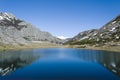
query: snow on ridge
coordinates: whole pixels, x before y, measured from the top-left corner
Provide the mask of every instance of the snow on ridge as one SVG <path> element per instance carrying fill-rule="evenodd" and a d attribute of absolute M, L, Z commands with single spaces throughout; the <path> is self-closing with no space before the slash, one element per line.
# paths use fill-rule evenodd
<path fill-rule="evenodd" d="M 116 21 L 113 21 L 112 24 L 116 23 Z"/>
<path fill-rule="evenodd" d="M 114 27 L 109 31 L 113 31 L 117 28 Z"/>
<path fill-rule="evenodd" d="M 10 21 L 12 20 L 10 19 L 16 19 L 14 15 L 10 13 L 4 12 L 5 13 L 1 12 L 0 15 L 0 20 L 6 19 Z"/>
<path fill-rule="evenodd" d="M 58 36 L 56 37 L 63 40 L 69 38 L 67 37 L 62 36 Z"/>
<path fill-rule="evenodd" d="M 0 18 L 0 20 L 3 20 L 4 19 L 1 15 Z"/>

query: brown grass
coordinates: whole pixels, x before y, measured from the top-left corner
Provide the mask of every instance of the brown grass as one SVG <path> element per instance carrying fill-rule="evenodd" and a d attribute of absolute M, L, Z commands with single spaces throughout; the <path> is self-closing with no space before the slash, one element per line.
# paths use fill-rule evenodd
<path fill-rule="evenodd" d="M 109 46 L 103 45 L 105 46 L 100 46 L 88 45 L 66 45 L 62 47 L 67 48 L 75 48 L 86 49 L 99 50 L 112 51 L 116 52 L 120 52 L 120 46 Z"/>
<path fill-rule="evenodd" d="M 22 45 L 12 45 L 0 46 L 0 51 L 4 50 L 8 50 L 12 49 L 17 50 L 22 49 L 26 49 L 39 48 L 75 48 L 86 49 L 99 50 L 112 51 L 116 52 L 120 52 L 120 46 L 107 46 L 109 45 L 105 46 L 107 45 L 102 46 L 88 45 L 58 45 L 50 43 L 48 44 L 49 43 L 45 44 L 46 43 L 42 44 L 36 44 Z"/>
<path fill-rule="evenodd" d="M 0 51 L 13 49 L 16 50 L 22 49 L 26 49 L 39 48 L 56 48 L 60 47 L 60 45 L 49 43 L 50 44 L 46 43 L 48 44 L 43 43 L 45 44 L 36 44 L 22 45 L 12 45 L 0 46 Z"/>

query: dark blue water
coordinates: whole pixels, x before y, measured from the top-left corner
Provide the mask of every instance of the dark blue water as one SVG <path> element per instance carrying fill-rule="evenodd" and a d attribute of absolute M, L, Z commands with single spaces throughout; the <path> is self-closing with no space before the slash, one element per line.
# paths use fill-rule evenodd
<path fill-rule="evenodd" d="M 56 48 L 53 48 L 49 49 L 34 49 L 28 50 L 10 51 L 0 52 L 0 80 L 120 80 L 120 55 L 119 53 L 102 51 L 93 50 L 77 49 L 72 49 Z"/>

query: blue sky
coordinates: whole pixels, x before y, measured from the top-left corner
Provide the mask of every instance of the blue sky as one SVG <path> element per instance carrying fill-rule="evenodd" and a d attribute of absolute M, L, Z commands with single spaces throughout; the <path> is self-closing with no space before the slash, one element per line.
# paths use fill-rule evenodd
<path fill-rule="evenodd" d="M 120 14 L 120 0 L 0 0 L 0 11 L 3 12 L 8 12 L 12 13 L 18 17 L 19 18 L 31 23 L 43 31 L 47 31 L 51 33 L 52 35 L 57 36 L 61 36 L 72 37 L 79 33 L 80 32 L 85 30 L 94 29 L 94 28 L 96 29 L 101 27 L 106 23 L 115 17 Z"/>

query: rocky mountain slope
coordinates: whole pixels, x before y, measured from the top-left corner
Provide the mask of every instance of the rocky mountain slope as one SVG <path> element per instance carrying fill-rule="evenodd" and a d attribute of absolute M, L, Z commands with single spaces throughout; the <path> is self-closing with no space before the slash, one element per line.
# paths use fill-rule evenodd
<path fill-rule="evenodd" d="M 9 45 L 7 44 L 11 45 L 15 45 L 24 44 L 22 45 L 28 44 L 34 42 L 46 42 L 57 43 L 61 43 L 63 42 L 59 39 L 51 35 L 50 33 L 41 31 L 37 28 L 31 24 L 22 20 L 19 19 L 14 16 L 13 14 L 9 13 L 5 13 L 1 12 L 0 15 L 0 45 Z"/>
<path fill-rule="evenodd" d="M 67 42 L 67 44 L 99 44 L 100 43 L 105 44 L 109 42 L 116 42 L 120 41 L 120 15 L 118 16 L 109 22 L 99 29 L 94 29 L 82 32 L 81 32 L 77 35 Z"/>

